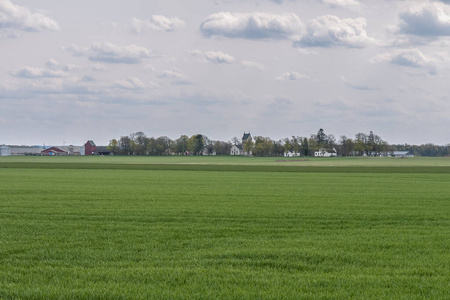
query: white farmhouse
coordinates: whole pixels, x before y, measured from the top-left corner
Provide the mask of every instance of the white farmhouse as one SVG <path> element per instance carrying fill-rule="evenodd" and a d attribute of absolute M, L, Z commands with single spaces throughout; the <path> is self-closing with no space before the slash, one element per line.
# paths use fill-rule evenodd
<path fill-rule="evenodd" d="M 230 150 L 230 155 L 244 155 L 244 153 L 243 149 L 242 144 L 237 144 L 239 145 L 233 145 Z"/>
<path fill-rule="evenodd" d="M 393 151 L 392 154 L 393 157 L 414 157 L 414 155 L 409 152 L 411 151 Z"/>
<path fill-rule="evenodd" d="M 287 157 L 300 157 L 301 155 L 300 153 L 289 150 L 290 151 L 285 152 L 284 156 Z"/>
<path fill-rule="evenodd" d="M 323 148 L 320 149 L 315 151 L 314 154 L 315 157 L 335 157 L 337 156 L 337 152 L 335 148 L 334 148 L 331 150 Z"/>

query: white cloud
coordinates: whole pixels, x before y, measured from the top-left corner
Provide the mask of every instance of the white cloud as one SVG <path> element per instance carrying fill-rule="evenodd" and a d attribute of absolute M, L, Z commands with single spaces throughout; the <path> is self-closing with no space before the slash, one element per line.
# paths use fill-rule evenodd
<path fill-rule="evenodd" d="M 136 18 L 132 18 L 131 24 L 132 28 L 136 33 L 140 33 L 147 30 L 151 30 L 164 31 L 171 32 L 184 27 L 186 22 L 176 17 L 170 18 L 160 15 L 153 15 L 147 20 L 143 20 Z"/>
<path fill-rule="evenodd" d="M 399 15 L 400 20 L 399 29 L 401 33 L 423 36 L 450 36 L 450 14 L 443 4 L 442 5 L 435 3 L 428 3 L 417 8 L 412 8 L 404 12 Z"/>
<path fill-rule="evenodd" d="M 356 83 L 348 81 L 344 76 L 341 76 L 341 78 L 344 83 L 344 84 L 352 89 L 362 91 L 370 91 L 379 90 L 379 88 L 371 86 L 367 84 L 363 83 Z"/>
<path fill-rule="evenodd" d="M 53 77 L 58 78 L 67 76 L 66 72 L 55 70 L 42 68 L 24 67 L 23 67 L 18 69 L 11 72 L 12 75 L 16 77 L 27 78 L 36 78 Z"/>
<path fill-rule="evenodd" d="M 264 70 L 265 68 L 265 66 L 259 63 L 251 61 L 246 60 L 242 60 L 244 61 L 241 61 L 241 65 L 246 68 L 255 68 L 259 70 Z"/>
<path fill-rule="evenodd" d="M 77 65 L 71 64 L 67 64 L 63 66 L 62 69 L 67 72 L 74 71 L 74 70 L 78 70 L 81 68 Z"/>
<path fill-rule="evenodd" d="M 340 19 L 336 16 L 330 15 L 321 16 L 308 22 L 307 27 L 307 33 L 297 42 L 294 45 L 298 47 L 335 47 L 340 46 L 350 48 L 363 48 L 368 44 L 373 42 L 373 39 L 368 36 L 365 29 L 367 22 L 365 18 L 347 19 Z"/>
<path fill-rule="evenodd" d="M 229 64 L 234 62 L 235 60 L 236 59 L 232 56 L 223 52 L 219 51 L 206 51 L 208 52 L 204 52 L 204 54 L 207 60 L 213 63 L 220 64 L 224 63 L 225 64 Z"/>
<path fill-rule="evenodd" d="M 354 0 L 321 0 L 321 2 L 329 5 L 336 8 L 338 7 L 342 8 L 355 9 L 359 8 L 361 5 L 358 1 Z"/>
<path fill-rule="evenodd" d="M 312 50 L 309 48 L 308 49 L 304 48 L 297 48 L 297 52 L 300 54 L 305 55 L 319 55 L 319 52 Z"/>
<path fill-rule="evenodd" d="M 219 51 L 208 51 L 204 52 L 199 50 L 191 50 L 190 53 L 195 56 L 199 57 L 207 61 L 211 62 L 215 64 L 230 64 L 234 62 L 235 58 L 232 56 L 223 52 Z"/>
<path fill-rule="evenodd" d="M 261 13 L 257 12 L 253 13 L 240 13 L 220 12 L 209 16 L 201 23 L 200 30 L 204 36 L 208 37 L 217 36 L 221 36 L 231 38 L 260 39 L 291 39 L 299 36 L 303 27 L 301 21 L 297 15 L 293 14 L 277 14 Z"/>
<path fill-rule="evenodd" d="M 170 79 L 172 84 L 183 85 L 191 85 L 192 83 L 182 72 L 176 69 L 171 69 L 169 70 L 165 70 L 161 72 L 158 76 L 159 78 L 166 79 Z"/>
<path fill-rule="evenodd" d="M 418 68 L 427 69 L 430 74 L 436 74 L 436 69 L 435 71 L 437 59 L 430 57 L 425 56 L 419 49 L 400 49 L 402 50 L 397 50 L 391 53 L 380 54 L 373 58 L 371 62 L 386 62 L 390 64 L 406 67 Z"/>
<path fill-rule="evenodd" d="M 160 78 L 180 79 L 184 79 L 186 78 L 184 74 L 177 70 L 165 70 L 159 75 L 157 76 Z"/>
<path fill-rule="evenodd" d="M 47 30 L 59 30 L 59 26 L 56 21 L 40 13 L 32 13 L 28 8 L 21 6 L 13 4 L 10 0 L 0 0 L 0 31 L 9 31 L 9 36 L 17 36 L 17 31 L 36 32 Z"/>
<path fill-rule="evenodd" d="M 135 77 L 130 77 L 125 80 L 119 81 L 114 82 L 114 86 L 120 89 L 131 90 L 138 90 L 143 89 L 145 88 L 145 84 L 139 79 Z"/>
<path fill-rule="evenodd" d="M 292 71 L 290 72 L 286 72 L 275 78 L 276 81 L 294 81 L 303 79 L 307 79 L 308 77 L 307 75 L 298 73 L 299 72 Z"/>
<path fill-rule="evenodd" d="M 96 63 L 92 65 L 92 69 L 95 71 L 105 71 L 107 70 L 106 66 L 100 63 Z"/>
<path fill-rule="evenodd" d="M 16 88 L 26 94 L 28 94 L 33 98 L 38 97 L 43 94 L 70 95 L 89 95 L 98 94 L 100 89 L 97 85 L 92 84 L 93 79 L 89 79 L 85 77 L 80 78 L 78 77 L 64 77 L 64 78 L 48 76 L 48 77 L 41 76 L 41 77 L 35 76 L 37 77 L 29 77 L 37 80 L 26 81 L 26 84 L 22 84 Z"/>
<path fill-rule="evenodd" d="M 76 56 L 85 56 L 89 58 L 89 60 L 96 62 L 110 63 L 137 64 L 143 62 L 143 60 L 151 56 L 151 52 L 147 48 L 135 45 L 121 46 L 116 45 L 111 43 L 94 43 L 91 47 L 87 48 L 81 48 L 75 45 L 72 45 L 67 47 L 63 47 L 63 49 L 70 52 Z"/>
<path fill-rule="evenodd" d="M 59 62 L 53 59 L 49 59 L 46 64 L 47 67 L 53 69 L 57 68 L 59 66 Z"/>

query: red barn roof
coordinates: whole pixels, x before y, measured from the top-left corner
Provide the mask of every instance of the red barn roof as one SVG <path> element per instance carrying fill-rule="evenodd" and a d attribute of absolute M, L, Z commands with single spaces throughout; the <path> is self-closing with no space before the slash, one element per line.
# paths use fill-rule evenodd
<path fill-rule="evenodd" d="M 66 151 L 63 150 L 59 148 L 55 147 L 51 147 L 49 148 L 42 151 L 41 150 L 41 154 L 51 154 L 49 153 L 58 154 L 67 154 Z"/>

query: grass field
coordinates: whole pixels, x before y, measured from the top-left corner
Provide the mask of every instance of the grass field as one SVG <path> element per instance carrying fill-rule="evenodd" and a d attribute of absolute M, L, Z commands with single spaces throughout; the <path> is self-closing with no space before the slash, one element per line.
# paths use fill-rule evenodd
<path fill-rule="evenodd" d="M 307 299 L 448 299 L 450 284 L 450 185 L 449 159 L 313 159 L 309 161 L 275 162 L 275 158 L 150 158 L 104 157 L 75 158 L 71 157 L 7 157 L 0 160 L 0 299 L 145 299 L 149 298 L 170 299 L 258 299 L 300 298 Z"/>
<path fill-rule="evenodd" d="M 107 164 L 130 165 L 172 164 L 177 165 L 183 164 L 206 165 L 258 166 L 299 166 L 297 167 L 308 166 L 375 167 L 430 167 L 434 166 L 445 167 L 450 167 L 450 157 L 417 157 L 411 158 L 361 157 L 318 158 L 310 157 L 289 158 L 261 157 L 225 156 L 164 156 L 160 157 L 150 156 L 143 157 L 127 156 L 80 156 L 76 157 L 62 156 L 56 157 L 46 156 L 30 157 L 18 156 L 14 157 L 10 156 L 8 157 L 0 157 L 0 167 L 5 164 L 19 163 L 24 164 L 34 163 L 57 164 Z"/>

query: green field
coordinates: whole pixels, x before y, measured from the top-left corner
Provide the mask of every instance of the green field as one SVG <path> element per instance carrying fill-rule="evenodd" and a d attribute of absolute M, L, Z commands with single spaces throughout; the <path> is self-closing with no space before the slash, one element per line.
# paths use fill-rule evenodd
<path fill-rule="evenodd" d="M 407 159 L 347 158 L 278 162 L 276 158 L 184 157 L 6 157 L 0 159 L 0 299 L 212 299 L 425 299 L 449 299 L 450 282 L 450 159 L 411 158 Z"/>
<path fill-rule="evenodd" d="M 9 164 L 18 163 L 25 164 L 34 163 L 57 164 L 98 164 L 141 165 L 168 164 L 180 165 L 181 164 L 210 165 L 257 166 L 294 166 L 296 167 L 309 166 L 374 167 L 429 167 L 433 166 L 446 167 L 450 167 L 450 157 L 443 158 L 429 157 L 402 158 L 370 157 L 350 157 L 328 158 L 301 157 L 297 158 L 254 157 L 232 156 L 149 156 L 136 157 L 134 156 L 104 156 L 100 157 L 96 156 L 63 156 L 55 157 L 47 156 L 29 157 L 19 156 L 11 157 L 0 157 L 0 167 Z"/>

